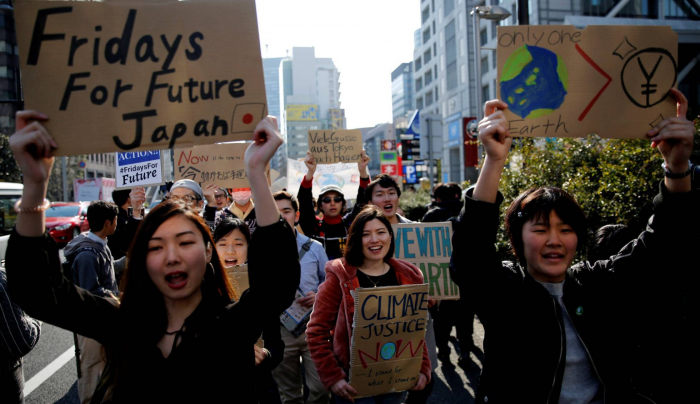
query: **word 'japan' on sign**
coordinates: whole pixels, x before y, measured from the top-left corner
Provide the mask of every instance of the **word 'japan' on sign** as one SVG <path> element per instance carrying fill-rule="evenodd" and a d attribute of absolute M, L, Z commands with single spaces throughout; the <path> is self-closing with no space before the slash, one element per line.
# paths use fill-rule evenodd
<path fill-rule="evenodd" d="M 512 136 L 545 137 L 584 137 L 592 133 L 609 138 L 642 138 L 651 129 L 666 119 L 676 115 L 676 102 L 670 91 L 677 83 L 678 53 L 678 35 L 668 26 L 590 26 L 580 30 L 572 26 L 498 26 L 497 42 L 498 68 L 497 97 L 509 105 L 505 112 L 509 122 L 509 131 Z"/>
<path fill-rule="evenodd" d="M 45 124 L 59 145 L 57 155 L 71 155 L 125 151 L 167 149 L 220 142 L 251 139 L 254 128 L 267 112 L 263 73 L 254 0 L 202 1 L 178 2 L 90 2 L 24 1 L 14 4 L 24 95 L 27 108 L 43 112 L 51 118 Z"/>
<path fill-rule="evenodd" d="M 425 339 L 428 311 L 428 284 L 355 289 L 355 309 L 354 313 L 349 383 L 359 393 L 354 398 L 367 397 L 392 392 L 404 391 L 414 387 L 417 383 L 426 348 Z"/>
<path fill-rule="evenodd" d="M 395 237 L 395 258 L 407 261 L 417 266 L 423 274 L 425 281 L 429 286 L 430 299 L 438 300 L 458 300 L 461 294 L 458 287 L 451 278 L 449 267 L 452 251 L 452 222 L 438 222 L 436 223 L 409 223 L 392 225 Z"/>
<path fill-rule="evenodd" d="M 308 137 L 309 151 L 314 155 L 317 164 L 351 163 L 361 161 L 362 145 L 362 134 L 360 130 L 309 130 Z"/>

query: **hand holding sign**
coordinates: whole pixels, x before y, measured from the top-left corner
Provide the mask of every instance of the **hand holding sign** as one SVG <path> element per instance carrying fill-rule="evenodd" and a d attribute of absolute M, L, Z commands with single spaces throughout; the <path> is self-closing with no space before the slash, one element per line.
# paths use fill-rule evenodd
<path fill-rule="evenodd" d="M 311 181 L 313 178 L 316 171 L 317 165 L 316 160 L 313 154 L 309 151 L 307 151 L 307 154 L 305 160 L 304 158 L 304 163 L 306 166 L 308 170 L 305 177 L 307 181 Z"/>
<path fill-rule="evenodd" d="M 369 174 L 367 170 L 367 167 L 370 161 L 370 157 L 366 154 L 365 150 L 362 150 L 361 157 L 360 161 L 358 163 L 358 167 L 360 174 L 361 178 L 368 178 Z"/>
<path fill-rule="evenodd" d="M 345 163 L 361 161 L 362 145 L 362 133 L 358 130 L 322 130 L 318 131 L 309 131 L 308 135 L 309 149 L 318 164 L 332 164 L 340 162 Z"/>
<path fill-rule="evenodd" d="M 505 161 L 508 155 L 512 141 L 508 129 L 508 120 L 503 111 L 509 107 L 505 102 L 498 100 L 490 100 L 485 103 L 484 108 L 484 117 L 479 123 L 478 130 L 479 138 L 483 145 L 487 156 L 493 161 Z"/>
<path fill-rule="evenodd" d="M 44 184 L 48 179 L 54 159 L 52 149 L 57 147 L 56 143 L 49 132 L 40 122 L 48 119 L 47 115 L 34 111 L 18 111 L 16 115 L 16 132 L 11 136 L 9 141 L 11 149 L 16 161 L 22 172 L 25 186 L 29 183 L 36 184 Z"/>

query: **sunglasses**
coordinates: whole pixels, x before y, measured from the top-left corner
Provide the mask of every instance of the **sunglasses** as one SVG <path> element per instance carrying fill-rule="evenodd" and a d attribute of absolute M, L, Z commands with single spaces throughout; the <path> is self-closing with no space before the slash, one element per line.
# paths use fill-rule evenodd
<path fill-rule="evenodd" d="M 327 204 L 331 202 L 332 199 L 335 203 L 341 203 L 343 200 L 343 198 L 339 196 L 337 196 L 333 198 L 329 197 L 326 197 L 322 199 L 322 202 Z"/>

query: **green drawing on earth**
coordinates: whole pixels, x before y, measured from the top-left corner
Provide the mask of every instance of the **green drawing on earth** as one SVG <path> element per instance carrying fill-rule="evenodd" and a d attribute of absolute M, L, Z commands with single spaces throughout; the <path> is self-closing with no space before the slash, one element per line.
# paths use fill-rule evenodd
<path fill-rule="evenodd" d="M 561 57 L 547 49 L 535 46 L 524 45 L 510 55 L 503 68 L 500 82 L 501 92 L 501 97 L 509 106 L 510 111 L 523 118 L 529 119 L 544 116 L 555 111 L 563 104 L 568 88 L 568 72 Z"/>

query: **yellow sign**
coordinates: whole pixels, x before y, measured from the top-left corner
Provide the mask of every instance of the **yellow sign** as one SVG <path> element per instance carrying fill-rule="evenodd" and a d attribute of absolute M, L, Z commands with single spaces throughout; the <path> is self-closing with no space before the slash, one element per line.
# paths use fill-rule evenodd
<path fill-rule="evenodd" d="M 314 104 L 315 105 L 309 105 L 294 104 L 286 106 L 286 121 L 319 121 L 319 106 Z"/>

